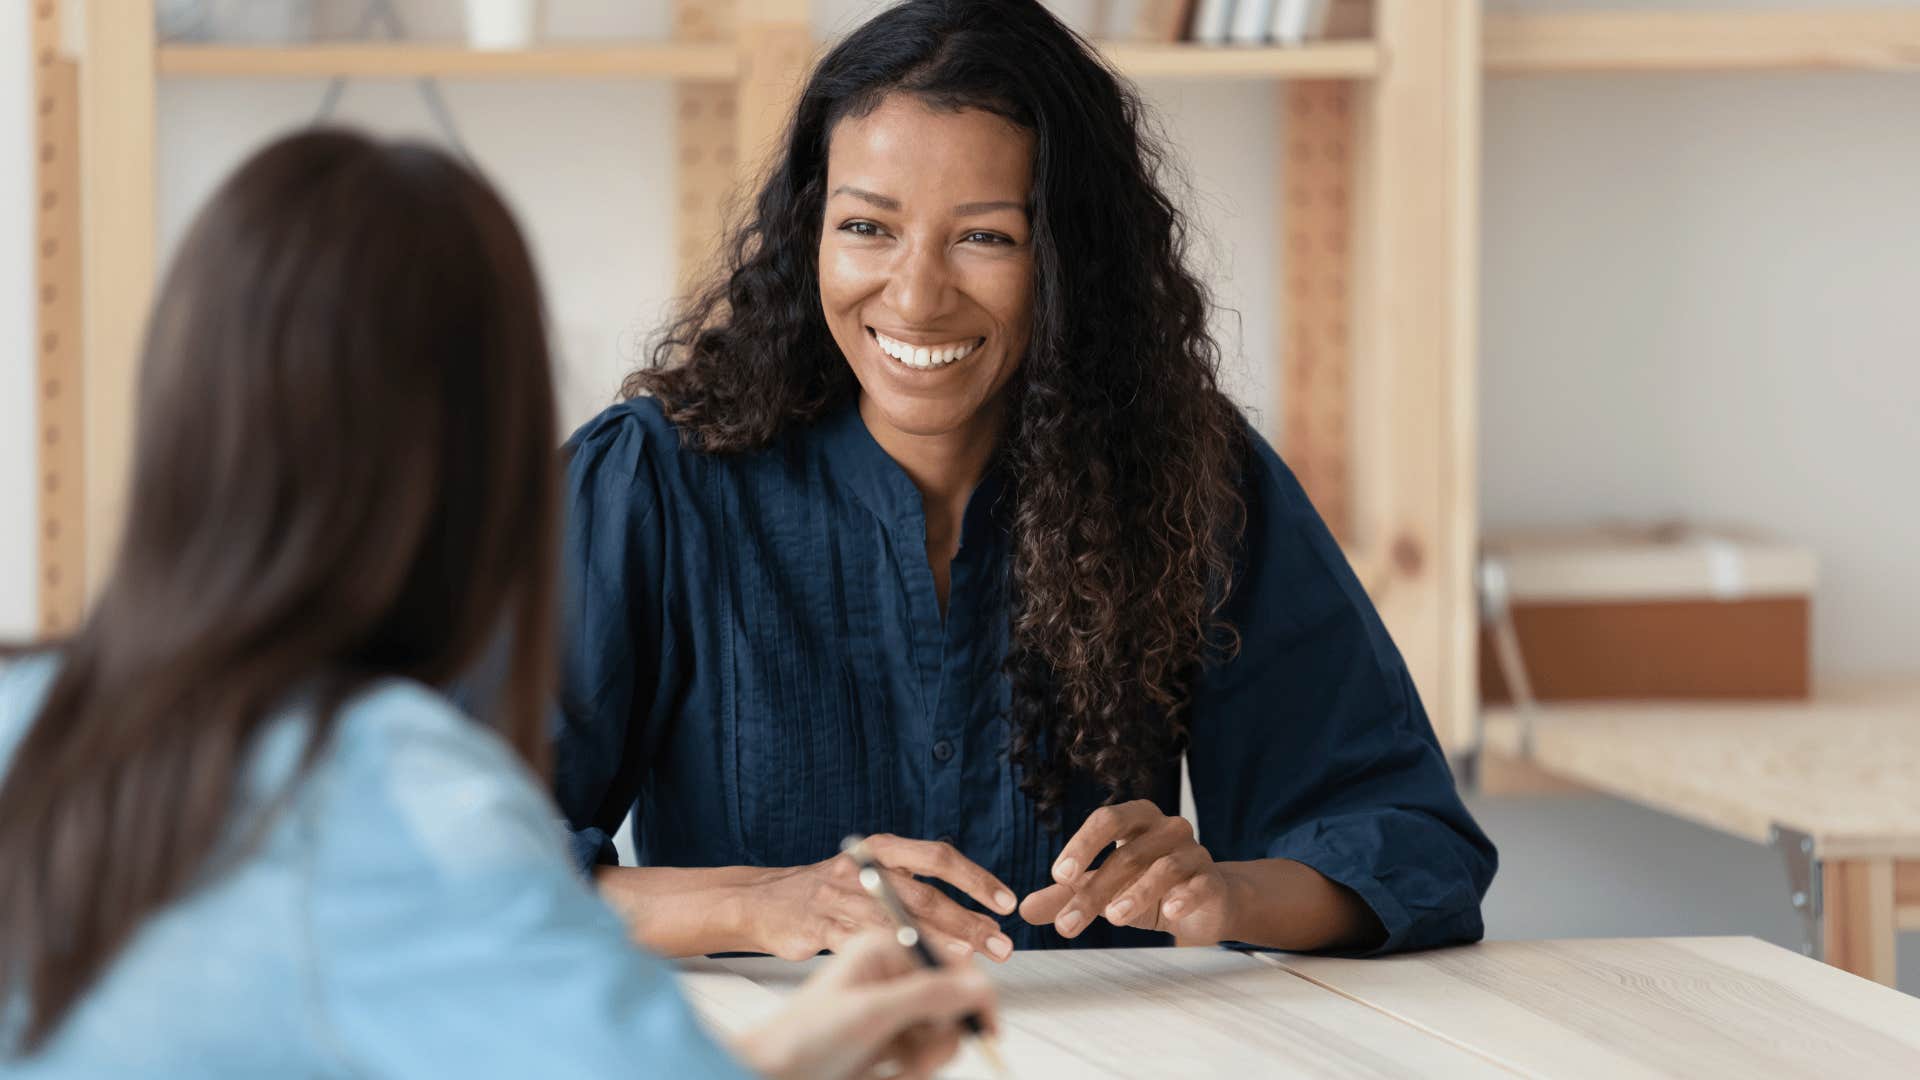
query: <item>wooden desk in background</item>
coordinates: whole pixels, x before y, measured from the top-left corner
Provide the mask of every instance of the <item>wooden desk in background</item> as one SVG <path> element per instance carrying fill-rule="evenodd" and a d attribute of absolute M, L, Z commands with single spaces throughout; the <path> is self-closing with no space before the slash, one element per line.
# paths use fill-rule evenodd
<path fill-rule="evenodd" d="M 1920 927 L 1920 686 L 1888 686 L 1825 690 L 1812 702 L 1550 704 L 1532 711 L 1530 740 L 1523 735 L 1522 717 L 1512 709 L 1487 710 L 1485 747 L 1569 781 L 1777 849 L 1784 860 L 1782 903 L 1791 903 L 1806 923 L 1808 954 L 1863 977 L 1894 986 L 1896 932 Z"/>
<path fill-rule="evenodd" d="M 1005 965 L 987 966 L 1002 994 L 1003 1050 L 1014 1076 L 1023 1078 L 1334 1077 L 1660 1077 L 1845 1076 L 1849 1079 L 1920 1076 L 1920 1001 L 1751 938 L 1492 943 L 1381 960 L 1339 960 L 1206 949 L 1097 950 L 1019 953 Z M 683 984 L 695 1006 L 718 1032 L 735 1032 L 771 1013 L 811 966 L 752 959 L 692 961 L 683 966 Z M 990 1077 L 984 1063 L 968 1050 L 942 1075 L 955 1078 Z"/>

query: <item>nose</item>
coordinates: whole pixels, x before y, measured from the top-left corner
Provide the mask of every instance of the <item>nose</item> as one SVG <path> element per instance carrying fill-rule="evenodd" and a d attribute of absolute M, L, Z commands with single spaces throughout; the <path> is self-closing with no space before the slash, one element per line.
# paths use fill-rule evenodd
<path fill-rule="evenodd" d="M 891 309 L 907 324 L 915 326 L 935 325 L 947 306 L 951 288 L 950 270 L 940 245 L 923 243 L 905 245 L 888 280 L 886 298 Z"/>

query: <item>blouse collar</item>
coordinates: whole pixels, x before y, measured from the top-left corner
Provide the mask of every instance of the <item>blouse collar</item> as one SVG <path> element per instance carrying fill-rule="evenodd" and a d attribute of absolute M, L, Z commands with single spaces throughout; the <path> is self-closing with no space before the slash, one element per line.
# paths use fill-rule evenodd
<path fill-rule="evenodd" d="M 856 396 L 829 412 L 814 426 L 815 437 L 831 468 L 834 480 L 887 524 L 925 539 L 924 506 L 920 491 L 902 467 L 889 456 L 872 435 L 861 416 Z M 1002 454 L 996 453 L 970 499 L 963 518 L 961 543 L 963 549 L 1011 526 L 1012 509 Z"/>

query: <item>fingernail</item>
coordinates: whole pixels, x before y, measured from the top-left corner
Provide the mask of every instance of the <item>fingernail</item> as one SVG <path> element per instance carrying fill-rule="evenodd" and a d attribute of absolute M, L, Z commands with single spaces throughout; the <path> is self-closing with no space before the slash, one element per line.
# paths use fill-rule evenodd
<path fill-rule="evenodd" d="M 1078 871 L 1079 867 L 1077 861 L 1067 857 L 1057 862 L 1053 868 L 1053 877 L 1057 882 L 1065 883 L 1071 880 Z"/>
<path fill-rule="evenodd" d="M 1059 918 L 1056 929 L 1063 935 L 1070 935 L 1077 931 L 1085 919 L 1079 911 L 1069 911 Z"/>
<path fill-rule="evenodd" d="M 997 958 L 1006 959 L 1014 949 L 1009 938 L 1001 935 L 996 935 L 988 940 L 987 946 L 989 951 Z"/>
<path fill-rule="evenodd" d="M 1177 917 L 1185 907 L 1184 901 L 1177 899 L 1168 901 L 1164 906 L 1163 909 L 1165 915 L 1170 918 Z"/>
<path fill-rule="evenodd" d="M 1134 909 L 1134 902 L 1130 899 L 1121 899 L 1110 906 L 1108 910 L 1108 916 L 1110 920 L 1117 921 L 1125 918 Z"/>
<path fill-rule="evenodd" d="M 1016 899 L 1011 892 L 1003 890 L 995 894 L 994 899 L 995 906 L 1004 913 L 1009 913 L 1015 909 Z"/>
<path fill-rule="evenodd" d="M 960 941 L 954 941 L 949 943 L 948 948 L 955 953 L 959 955 L 964 956 L 971 954 L 972 948 L 968 943 Z"/>

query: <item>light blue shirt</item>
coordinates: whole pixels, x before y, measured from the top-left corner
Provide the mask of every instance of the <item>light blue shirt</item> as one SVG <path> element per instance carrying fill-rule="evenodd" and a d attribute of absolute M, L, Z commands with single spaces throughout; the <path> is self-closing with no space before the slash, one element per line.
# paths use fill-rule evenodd
<path fill-rule="evenodd" d="M 193 893 L 149 918 L 39 1055 L 0 1059 L 0 1076 L 29 1077 L 595 1076 L 734 1077 L 744 1073 L 700 1028 L 664 963 L 629 946 L 621 923 L 571 867 L 557 811 L 507 745 L 424 686 L 396 680 L 378 684 L 347 704 L 329 747 L 253 848 L 227 852 Z M 234 830 L 235 839 L 296 770 L 309 717 L 293 709 L 267 725 L 255 749 Z M 7 767 L 55 672 L 55 662 L 36 658 L 0 671 L 0 770 Z M 9 1001 L 0 1032 L 18 1031 L 22 1001 Z"/>

